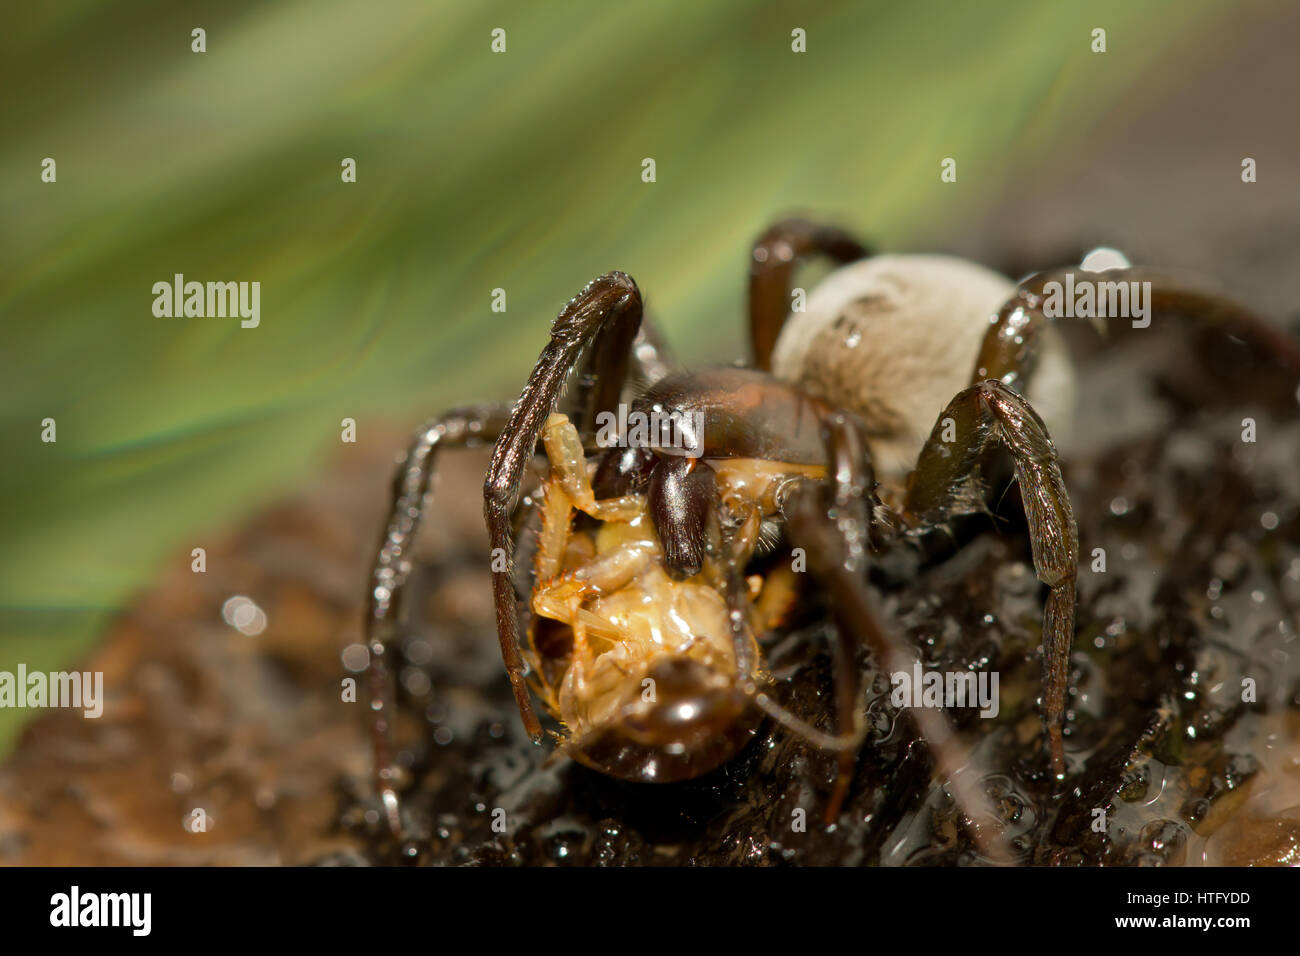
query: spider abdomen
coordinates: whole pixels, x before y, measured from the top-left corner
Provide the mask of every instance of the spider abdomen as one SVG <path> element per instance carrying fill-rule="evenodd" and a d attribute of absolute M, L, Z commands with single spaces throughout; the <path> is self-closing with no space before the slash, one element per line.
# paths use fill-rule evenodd
<path fill-rule="evenodd" d="M 886 485 L 901 486 L 946 404 L 971 381 L 980 347 L 995 312 L 1012 296 L 1014 284 L 993 271 L 958 258 L 935 255 L 887 255 L 861 260 L 837 269 L 810 293 L 805 310 L 790 315 L 775 346 L 772 362 L 774 374 L 833 406 L 854 410 L 867 425 L 877 477 Z M 1055 435 L 1066 429 L 1073 402 L 1073 373 L 1060 335 L 1050 328 L 1043 340 L 1035 372 L 1029 379 L 1028 396 Z"/>

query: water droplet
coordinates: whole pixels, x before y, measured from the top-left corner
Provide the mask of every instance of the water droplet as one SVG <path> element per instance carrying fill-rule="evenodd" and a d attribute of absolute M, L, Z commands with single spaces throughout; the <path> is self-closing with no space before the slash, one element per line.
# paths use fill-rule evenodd
<path fill-rule="evenodd" d="M 1131 264 L 1127 257 L 1120 251 L 1111 247 L 1098 247 L 1086 254 L 1081 262 L 1081 268 L 1086 271 L 1097 272 L 1120 268 L 1129 268 Z"/>
<path fill-rule="evenodd" d="M 415 697 L 423 697 L 431 691 L 431 682 L 428 676 L 424 671 L 414 668 L 406 668 L 403 673 L 403 685 L 409 694 Z"/>
<path fill-rule="evenodd" d="M 222 616 L 228 625 L 248 636 L 256 636 L 265 629 L 267 622 L 266 614 L 248 596 L 236 595 L 228 599 L 222 606 Z"/>
<path fill-rule="evenodd" d="M 341 660 L 345 669 L 353 673 L 360 673 L 365 671 L 369 665 L 370 655 L 364 644 L 354 643 L 345 647 L 341 653 Z"/>

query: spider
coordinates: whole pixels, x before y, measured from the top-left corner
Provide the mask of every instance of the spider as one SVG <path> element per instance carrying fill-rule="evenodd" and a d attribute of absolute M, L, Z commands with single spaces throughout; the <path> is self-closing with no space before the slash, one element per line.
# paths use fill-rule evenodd
<path fill-rule="evenodd" d="M 529 684 L 568 731 L 561 744 L 576 759 L 614 777 L 645 781 L 681 780 L 714 768 L 738 752 L 762 713 L 839 757 L 839 775 L 826 813 L 829 823 L 840 809 L 863 732 L 855 654 L 865 643 L 888 672 L 911 672 L 916 652 L 889 632 L 865 580 L 871 556 L 987 508 L 989 451 L 999 445 L 1008 452 L 1022 497 L 1036 576 L 1047 587 L 1042 632 L 1042 714 L 1047 760 L 1057 782 L 1067 776 L 1063 723 L 1075 612 L 1079 537 L 1051 434 L 1070 426 L 1074 376 L 1065 341 L 1048 316 L 1054 288 L 1100 282 L 1146 288 L 1148 310 L 1178 312 L 1240 337 L 1300 372 L 1300 345 L 1225 297 L 1179 278 L 1121 264 L 1099 272 L 1087 265 L 1031 275 L 1017 284 L 976 264 L 938 255 L 875 255 L 843 229 L 790 218 L 767 229 L 752 246 L 748 322 L 753 366 L 678 371 L 648 320 L 636 282 L 619 271 L 597 277 L 563 307 L 517 403 L 456 408 L 420 427 L 393 481 L 391 508 L 370 578 L 367 621 L 376 781 L 389 828 L 400 838 L 402 824 L 388 742 L 389 683 L 384 649 L 411 565 L 405 553 L 427 508 L 429 485 L 439 449 L 495 443 L 484 485 L 484 512 L 493 555 L 492 585 L 500 649 L 524 727 L 534 743 L 543 737 Z M 838 634 L 834 653 L 837 732 L 829 735 L 788 712 L 772 697 L 756 635 L 780 617 L 763 604 L 788 604 L 790 595 L 746 570 L 751 560 L 782 536 L 802 550 L 829 598 Z M 988 811 L 986 798 L 960 769 L 968 762 L 942 712 L 920 707 L 909 711 L 966 816 Z M 631 412 L 695 424 L 677 445 L 648 438 L 597 443 L 597 423 L 631 397 Z M 540 518 L 526 644 L 522 644 L 514 565 L 516 541 L 529 516 Z M 807 297 L 804 310 L 790 312 L 794 269 L 812 254 L 839 264 Z M 520 509 L 526 469 L 539 452 L 549 459 L 550 475 Z"/>

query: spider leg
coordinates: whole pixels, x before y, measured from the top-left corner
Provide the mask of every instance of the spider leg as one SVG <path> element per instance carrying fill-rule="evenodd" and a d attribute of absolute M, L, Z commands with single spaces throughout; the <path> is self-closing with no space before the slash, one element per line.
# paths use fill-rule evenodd
<path fill-rule="evenodd" d="M 601 327 L 585 351 L 579 366 L 573 375 L 568 393 L 560 403 L 589 448 L 596 429 L 596 418 L 599 413 L 614 410 L 620 401 L 628 397 L 629 385 L 634 393 L 644 390 L 674 370 L 677 366 L 662 332 L 643 311 L 639 322 L 614 322 Z"/>
<path fill-rule="evenodd" d="M 655 514 L 663 513 L 658 523 L 667 556 L 675 549 L 690 551 L 687 573 L 695 573 L 704 554 L 696 553 L 694 541 L 703 539 L 707 509 L 717 507 L 719 543 L 708 566 L 726 602 L 740 686 L 759 709 L 789 731 L 817 748 L 838 753 L 841 772 L 826 818 L 828 825 L 837 817 L 856 756 L 867 731 L 860 717 L 861 704 L 856 671 L 855 647 L 846 638 L 835 643 L 838 728 L 834 734 L 823 732 L 785 708 L 762 685 L 761 662 L 754 638 L 752 593 L 744 572 L 760 541 L 763 508 L 774 508 L 783 515 L 794 489 L 806 485 L 820 487 L 820 480 L 793 477 L 777 489 L 768 505 L 762 505 L 747 482 L 724 470 L 721 474 L 687 459 L 664 458 L 652 477 L 649 502 Z M 868 545 L 869 516 L 875 484 L 861 425 L 845 413 L 829 416 L 821 434 L 828 447 L 829 469 L 837 477 L 833 498 L 844 506 L 833 520 L 858 557 Z M 681 530 L 681 541 L 671 538 L 672 528 Z"/>
<path fill-rule="evenodd" d="M 623 343 L 626 351 L 634 340 L 642 318 L 642 297 L 631 277 L 613 271 L 592 281 L 561 310 L 553 325 L 550 336 L 494 448 L 484 484 L 484 512 L 494 559 L 493 588 L 500 648 L 525 729 L 534 742 L 541 740 L 542 728 L 532 704 L 525 679 L 525 667 L 519 644 L 518 608 L 513 586 L 514 538 L 511 527 L 511 515 L 519 495 L 525 469 L 533 455 L 547 419 L 554 410 L 563 385 L 590 347 L 593 361 L 617 359 L 616 345 Z M 599 373 L 578 384 L 583 416 L 593 417 L 602 402 L 617 402 L 627 368 L 627 352 L 609 373 L 589 363 L 587 369 Z"/>
<path fill-rule="evenodd" d="M 839 638 L 837 656 L 837 697 L 841 722 L 859 719 L 846 705 L 857 707 L 858 683 L 856 651 L 864 640 L 886 673 L 912 673 L 917 661 L 916 652 L 884 625 L 876 601 L 865 584 L 865 553 L 855 542 L 865 538 L 865 528 L 847 534 L 851 520 L 834 504 L 858 481 L 836 478 L 830 490 L 813 482 L 800 482 L 787 504 L 787 518 L 792 539 L 806 550 L 810 568 L 829 590 Z M 978 782 L 987 775 L 960 741 L 943 711 L 917 706 L 908 711 L 933 758 L 938 776 L 947 782 L 958 810 L 968 821 L 972 840 L 987 859 L 999 864 L 1010 864 L 1013 858 L 1002 834 L 981 821 L 997 821 L 998 814 Z M 852 772 L 855 751 L 847 761 L 842 757 L 836 786 L 834 817 L 828 809 L 828 823 L 837 815 Z M 832 439 L 834 454 L 844 460 L 857 443 L 842 431 Z M 869 460 L 863 459 L 868 471 L 860 467 L 850 474 L 869 475 Z M 865 508 L 856 506 L 856 518 L 865 519 Z"/>
<path fill-rule="evenodd" d="M 442 447 L 471 447 L 499 440 L 514 419 L 510 405 L 484 405 L 456 409 L 426 423 L 417 432 L 394 477 L 389 515 L 371 573 L 365 636 L 370 655 L 367 675 L 370 690 L 375 781 L 389 827 L 395 838 L 401 839 L 400 809 L 395 789 L 389 739 L 392 707 L 391 677 L 384 657 L 392 623 L 399 610 L 411 564 L 405 555 L 419 529 L 438 452 Z M 652 382 L 666 374 L 671 358 L 657 333 L 631 318 L 605 325 L 582 341 L 586 347 L 577 389 L 570 404 L 581 419 L 590 423 L 606 403 L 617 402 L 630 364 L 641 381 Z M 616 281 L 620 274 L 611 274 L 589 285 L 584 295 L 604 279 Z M 562 312 L 552 337 L 561 332 Z M 621 278 L 637 293 L 631 279 Z M 537 447 L 523 455 L 524 464 Z M 566 308 L 572 311 L 581 295 Z"/>
<path fill-rule="evenodd" d="M 389 512 L 370 576 L 364 634 L 370 658 L 367 671 L 372 717 L 371 728 L 376 790 L 381 800 L 389 828 L 396 839 L 401 839 L 401 824 L 389 744 L 390 712 L 393 706 L 391 682 L 385 656 L 392 626 L 400 607 L 411 565 L 406 553 L 419 529 L 438 452 L 445 447 L 470 447 L 496 440 L 507 420 L 510 410 L 504 405 L 481 405 L 453 410 L 424 424 L 416 433 L 393 479 Z"/>
<path fill-rule="evenodd" d="M 827 483 L 808 480 L 797 483 L 780 505 L 793 543 L 812 556 L 813 573 L 823 579 L 831 577 L 827 559 L 851 577 L 865 573 L 876 484 L 874 471 L 861 422 L 847 413 L 838 410 L 824 418 L 820 432 L 827 451 Z M 832 647 L 838 732 L 843 736 L 852 733 L 860 723 L 861 693 L 857 661 L 861 625 L 857 619 L 845 616 L 846 605 L 834 601 L 837 635 Z M 832 823 L 839 815 L 854 769 L 858 751 L 839 750 L 836 785 L 825 812 L 825 822 Z M 833 535 L 829 547 L 819 537 Z"/>
<path fill-rule="evenodd" d="M 752 606 L 745 568 L 758 542 L 761 522 L 757 504 L 742 491 L 717 487 L 716 500 L 718 505 L 720 538 L 717 559 L 718 586 L 728 607 L 728 618 L 741 690 L 752 699 L 757 707 L 782 726 L 819 749 L 840 752 L 847 750 L 856 753 L 865 735 L 865 726 L 857 722 L 850 733 L 828 734 L 818 729 L 786 709 L 761 686 L 761 659 L 750 621 Z"/>
<path fill-rule="evenodd" d="M 1053 445 L 1041 419 L 1025 399 L 1001 382 L 988 380 L 960 391 L 942 413 L 923 449 L 908 484 L 903 518 L 912 528 L 939 525 L 956 516 L 985 510 L 979 470 L 984 453 L 995 440 L 1010 451 L 1024 504 L 1037 578 L 1050 587 L 1044 614 L 1043 645 L 1044 719 L 1053 771 L 1060 778 L 1065 772 L 1062 726 L 1070 649 L 1073 640 L 1078 554 L 1078 532 Z"/>
<path fill-rule="evenodd" d="M 616 408 L 621 398 L 631 370 L 636 364 L 638 380 L 646 375 L 637 356 L 637 348 L 648 346 L 657 353 L 658 346 L 652 345 L 643 333 L 644 321 L 638 292 L 638 315 L 632 320 L 599 321 L 591 330 L 575 329 L 576 334 L 590 334 L 563 401 L 569 418 L 582 436 L 589 437 L 596 429 L 596 417 L 600 412 Z M 553 343 L 563 316 L 562 312 L 552 332 Z M 591 285 L 606 281 L 611 276 L 603 276 Z M 540 368 L 546 353 L 538 363 Z M 572 300 L 566 310 L 573 306 Z"/>
<path fill-rule="evenodd" d="M 793 273 L 799 259 L 811 253 L 821 253 L 840 263 L 850 262 L 870 255 L 869 250 L 848 233 L 840 229 L 792 217 L 772 225 L 755 241 L 751 255 L 749 290 L 749 326 L 755 368 L 769 370 L 771 356 L 782 327 L 790 311 L 790 285 Z"/>
<path fill-rule="evenodd" d="M 1300 375 L 1300 342 L 1242 305 L 1205 285 L 1205 280 L 1142 268 L 1109 269 L 1101 272 L 1089 272 L 1077 267 L 1037 273 L 1021 281 L 1013 294 L 994 317 L 982 343 L 972 375 L 972 384 L 992 378 L 1018 389 L 1024 387 L 1021 380 L 1032 363 L 1036 344 L 1043 330 L 1053 321 L 1044 313 L 1048 283 L 1066 284 L 1068 274 L 1072 285 L 1082 277 L 1093 283 L 1150 283 L 1150 295 L 1147 307 L 1152 313 L 1167 311 L 1182 314 L 1197 322 L 1243 339 L 1265 357 Z M 1098 323 L 1115 318 L 1100 317 Z"/>
<path fill-rule="evenodd" d="M 871 527 L 878 502 L 874 491 L 876 483 L 865 430 L 858 418 L 839 410 L 824 419 L 822 433 L 828 456 L 828 481 L 798 483 L 784 509 L 792 541 L 806 550 L 811 569 L 830 591 L 837 632 L 835 668 L 838 721 L 842 734 L 860 720 L 860 679 L 856 655 L 864 640 L 887 673 L 912 673 L 917 654 L 885 626 L 872 594 L 864 584 L 871 546 Z M 998 819 L 988 798 L 975 781 L 984 777 L 941 711 L 915 707 L 910 713 L 933 756 L 938 774 L 948 781 L 959 810 L 970 822 L 973 839 L 987 858 L 1007 864 L 1012 858 L 1002 838 L 987 833 L 978 821 Z M 849 786 L 857 753 L 841 751 L 835 792 L 827 812 L 828 823 L 836 817 Z"/>

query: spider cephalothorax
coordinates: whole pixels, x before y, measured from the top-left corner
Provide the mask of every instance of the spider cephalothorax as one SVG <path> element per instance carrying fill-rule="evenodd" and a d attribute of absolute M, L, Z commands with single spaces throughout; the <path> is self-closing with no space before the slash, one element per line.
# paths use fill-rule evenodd
<path fill-rule="evenodd" d="M 839 230 L 790 219 L 763 233 L 753 249 L 749 306 L 753 367 L 676 372 L 643 319 L 641 294 L 629 276 L 615 272 L 596 278 L 564 307 L 517 403 L 454 410 L 421 428 L 396 479 L 392 510 L 372 575 L 369 620 L 377 780 L 394 832 L 401 826 L 387 753 L 386 629 L 409 568 L 403 554 L 419 522 L 437 448 L 496 442 L 484 487 L 484 508 L 493 554 L 493 588 L 501 650 L 525 727 L 535 741 L 543 732 L 530 698 L 527 655 L 533 688 L 565 729 L 562 747 L 580 761 L 621 778 L 658 782 L 697 775 L 728 759 L 752 732 L 757 713 L 766 713 L 819 747 L 840 753 L 840 773 L 827 818 L 838 812 L 863 735 L 855 651 L 865 643 L 887 673 L 911 672 L 917 655 L 884 624 L 865 581 L 869 559 L 902 536 L 916 535 L 987 507 L 982 468 L 995 445 L 1008 452 L 1020 488 L 1037 576 L 1047 588 L 1043 625 L 1043 718 L 1050 768 L 1059 780 L 1067 773 L 1062 727 L 1076 596 L 1078 534 L 1049 429 L 1068 428 L 1074 378 L 1050 305 L 1057 285 L 1141 283 L 1147 309 L 1176 311 L 1229 331 L 1300 372 L 1300 347 L 1234 303 L 1161 274 L 1123 267 L 1097 272 L 1083 266 L 1032 276 L 1016 284 L 971 263 L 939 256 L 869 256 L 863 246 Z M 789 582 L 747 573 L 752 558 L 778 540 L 803 549 L 811 575 L 828 597 L 839 635 L 834 654 L 837 732 L 827 734 L 785 710 L 769 694 L 759 641 L 795 592 Z M 549 475 L 530 500 L 540 515 L 524 643 L 512 573 L 521 485 L 539 447 L 549 459 Z M 966 761 L 941 710 L 908 711 L 968 817 L 991 815 L 984 793 L 956 770 Z M 845 263 L 810 294 L 804 311 L 789 314 L 792 270 L 810 252 Z M 672 442 L 655 429 L 595 437 L 617 408 L 620 423 L 638 415 L 687 424 Z M 577 370 L 565 415 L 555 412 L 565 382 Z M 996 858 L 998 846 L 976 829 L 975 839 Z M 1093 311 L 1093 321 L 1122 317 Z"/>

